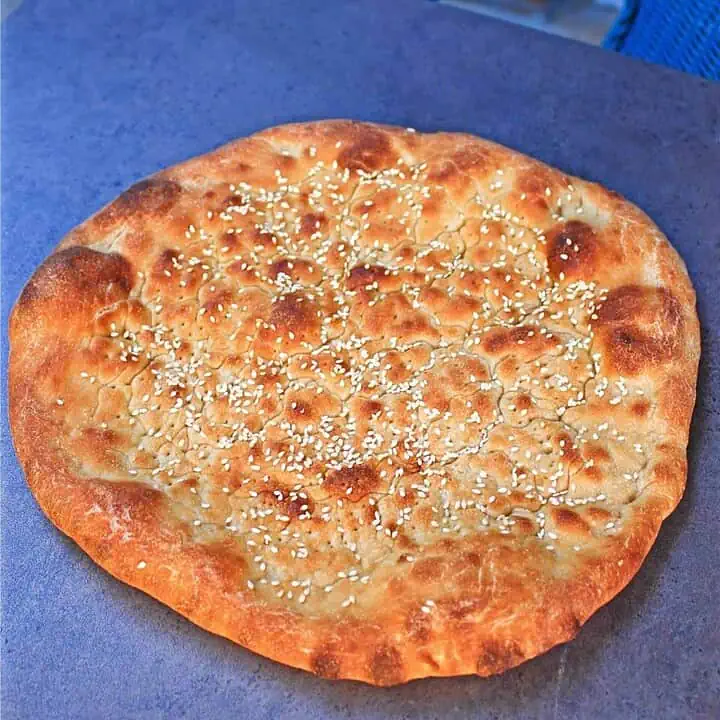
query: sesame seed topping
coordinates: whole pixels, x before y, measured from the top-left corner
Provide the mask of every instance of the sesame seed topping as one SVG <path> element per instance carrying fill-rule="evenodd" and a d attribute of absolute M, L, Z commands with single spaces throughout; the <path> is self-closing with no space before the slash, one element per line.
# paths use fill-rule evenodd
<path fill-rule="evenodd" d="M 550 275 L 547 256 L 554 219 L 530 226 L 520 211 L 530 203 L 505 208 L 514 180 L 500 167 L 466 203 L 445 203 L 446 189 L 436 183 L 437 162 L 414 161 L 409 155 L 374 171 L 342 167 L 353 148 L 338 140 L 304 149 L 275 147 L 280 163 L 261 186 L 244 181 L 242 172 L 184 226 L 167 232 L 168 252 L 144 267 L 142 288 L 132 299 L 147 313 L 114 312 L 107 331 L 108 366 L 86 360 L 72 372 L 78 392 L 98 392 L 97 425 L 111 437 L 128 438 L 127 476 L 166 494 L 199 542 L 231 541 L 247 554 L 247 572 L 240 584 L 265 599 L 314 614 L 320 605 L 345 608 L 363 603 L 380 565 L 393 563 L 405 573 L 440 541 L 463 543 L 478 535 L 489 542 L 510 542 L 526 533 L 540 550 L 561 554 L 582 549 L 554 514 L 560 509 L 618 503 L 623 490 L 635 491 L 644 481 L 646 450 L 642 434 L 620 420 L 629 396 L 644 394 L 636 381 L 605 377 L 599 344 L 591 329 L 608 292 L 591 281 L 573 279 L 570 261 L 579 245 L 568 239 L 559 256 L 570 277 Z M 613 478 L 612 493 L 597 493 L 597 481 Z M 429 598 L 419 606 L 424 615 L 436 612 L 437 604 Z M 299 159 L 310 166 L 303 177 L 293 169 Z M 603 530 L 617 533 L 619 521 L 609 521 Z"/>

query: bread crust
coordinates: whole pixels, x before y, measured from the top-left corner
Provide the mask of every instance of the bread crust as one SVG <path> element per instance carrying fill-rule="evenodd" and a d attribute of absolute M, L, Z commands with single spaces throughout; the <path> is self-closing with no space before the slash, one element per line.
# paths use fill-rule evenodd
<path fill-rule="evenodd" d="M 422 677 L 499 673 L 572 638 L 586 620 L 630 582 L 682 494 L 700 348 L 694 291 L 682 261 L 652 220 L 618 195 L 470 134 L 426 134 L 348 120 L 277 126 L 160 173 L 134 186 L 68 235 L 31 278 L 13 309 L 10 326 L 9 411 L 15 446 L 32 492 L 49 519 L 113 576 L 151 595 L 200 626 L 269 658 L 325 676 L 389 686 Z"/>

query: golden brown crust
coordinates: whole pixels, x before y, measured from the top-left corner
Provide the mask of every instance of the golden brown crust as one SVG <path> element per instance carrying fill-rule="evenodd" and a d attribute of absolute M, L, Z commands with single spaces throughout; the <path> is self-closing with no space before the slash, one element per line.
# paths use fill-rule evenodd
<path fill-rule="evenodd" d="M 325 676 L 389 685 L 427 676 L 498 673 L 573 637 L 588 617 L 629 583 L 684 490 L 686 451 L 700 348 L 694 291 L 680 258 L 647 216 L 615 194 L 471 135 L 420 133 L 344 120 L 278 127 L 243 139 L 140 182 L 67 236 L 26 285 L 11 318 L 10 416 L 17 451 L 34 495 L 49 518 L 110 573 L 167 604 L 199 625 L 268 657 Z"/>

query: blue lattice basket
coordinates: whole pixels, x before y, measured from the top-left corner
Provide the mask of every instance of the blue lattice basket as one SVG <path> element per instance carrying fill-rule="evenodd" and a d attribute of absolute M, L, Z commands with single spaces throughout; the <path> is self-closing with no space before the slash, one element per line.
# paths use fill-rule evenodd
<path fill-rule="evenodd" d="M 627 55 L 666 65 L 715 80 L 720 80 L 720 0 L 629 0 L 603 43 L 605 47 Z"/>

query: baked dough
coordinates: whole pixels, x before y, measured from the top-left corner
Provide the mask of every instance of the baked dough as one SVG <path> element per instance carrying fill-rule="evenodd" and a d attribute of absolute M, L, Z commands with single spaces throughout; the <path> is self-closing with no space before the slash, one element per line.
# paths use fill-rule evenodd
<path fill-rule="evenodd" d="M 507 148 L 465 134 L 431 134 L 344 120 L 277 126 L 141 181 L 68 235 L 26 285 L 11 316 L 10 417 L 17 451 L 32 491 L 46 515 L 109 573 L 153 596 L 201 626 L 267 657 L 320 675 L 390 685 L 426 676 L 499 673 L 573 637 L 584 622 L 632 579 L 685 487 L 687 446 L 700 349 L 694 292 L 682 261 L 656 226 L 641 211 L 611 191 L 565 174 Z"/>

